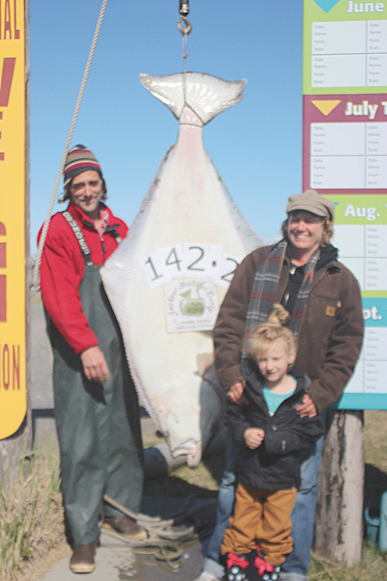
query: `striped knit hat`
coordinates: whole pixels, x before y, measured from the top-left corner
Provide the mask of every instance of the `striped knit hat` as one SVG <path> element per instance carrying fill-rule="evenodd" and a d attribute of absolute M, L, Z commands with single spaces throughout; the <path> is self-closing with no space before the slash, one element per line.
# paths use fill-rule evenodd
<path fill-rule="evenodd" d="M 97 160 L 91 151 L 81 144 L 78 144 L 69 151 L 64 168 L 64 186 L 65 192 L 64 199 L 68 198 L 68 187 L 73 179 L 75 177 L 84 171 L 93 170 L 97 171 L 103 180 L 102 170 Z"/>

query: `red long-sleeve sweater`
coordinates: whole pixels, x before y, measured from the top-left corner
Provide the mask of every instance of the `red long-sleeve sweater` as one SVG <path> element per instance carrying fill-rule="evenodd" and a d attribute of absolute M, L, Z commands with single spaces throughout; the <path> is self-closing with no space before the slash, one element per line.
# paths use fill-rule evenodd
<path fill-rule="evenodd" d="M 49 227 L 41 262 L 40 274 L 42 299 L 48 314 L 58 330 L 77 355 L 90 347 L 98 345 L 98 341 L 94 333 L 89 326 L 80 301 L 79 286 L 83 277 L 85 262 L 81 252 L 79 244 L 69 224 L 60 212 L 52 217 Z M 117 247 L 117 242 L 109 227 L 115 226 L 120 238 L 124 239 L 128 232 L 128 227 L 122 220 L 114 216 L 108 207 L 102 205 L 109 213 L 109 225 L 107 230 L 102 236 L 102 240 L 89 218 L 83 211 L 70 203 L 68 209 L 80 227 L 91 253 L 90 257 L 94 264 L 103 265 Z M 38 242 L 41 235 L 42 228 L 38 235 Z"/>

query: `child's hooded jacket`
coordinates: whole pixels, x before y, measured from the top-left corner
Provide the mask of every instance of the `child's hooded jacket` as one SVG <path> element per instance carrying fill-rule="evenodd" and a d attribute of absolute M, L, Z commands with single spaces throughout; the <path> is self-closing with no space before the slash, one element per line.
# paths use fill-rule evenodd
<path fill-rule="evenodd" d="M 283 401 L 274 414 L 270 416 L 263 393 L 262 384 L 262 377 L 258 370 L 246 378 L 246 385 L 243 393 L 248 401 L 248 405 L 239 405 L 229 401 L 227 415 L 227 424 L 235 441 L 241 448 L 238 464 L 238 480 L 245 484 L 261 490 L 278 490 L 299 487 L 300 475 L 300 467 L 299 450 L 308 448 L 320 438 L 325 432 L 324 426 L 319 414 L 313 418 L 306 417 L 302 418 L 297 414 L 295 408 L 301 404 L 308 385 L 310 381 L 299 369 L 292 369 L 291 374 L 297 382 L 295 393 Z M 246 446 L 244 438 L 245 429 L 254 427 L 263 429 L 266 433 L 262 444 L 256 449 L 252 450 Z"/>

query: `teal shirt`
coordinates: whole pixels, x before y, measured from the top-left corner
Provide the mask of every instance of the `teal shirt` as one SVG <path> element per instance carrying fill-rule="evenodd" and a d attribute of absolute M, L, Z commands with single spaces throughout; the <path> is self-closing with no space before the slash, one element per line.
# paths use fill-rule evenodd
<path fill-rule="evenodd" d="M 277 394 L 272 392 L 267 388 L 263 386 L 263 393 L 269 412 L 269 416 L 273 416 L 278 408 L 287 398 L 291 397 L 294 393 L 296 388 L 296 384 L 295 379 L 291 378 L 294 383 L 294 388 L 289 392 L 285 394 Z"/>

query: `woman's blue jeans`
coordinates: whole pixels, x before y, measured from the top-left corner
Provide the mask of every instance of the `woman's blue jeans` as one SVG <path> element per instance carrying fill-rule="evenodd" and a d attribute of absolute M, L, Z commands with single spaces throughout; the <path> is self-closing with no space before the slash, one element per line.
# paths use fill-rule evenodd
<path fill-rule="evenodd" d="M 204 563 L 203 570 L 213 574 L 216 578 L 221 579 L 225 572 L 224 567 L 219 563 L 220 551 L 224 535 L 228 525 L 229 520 L 232 514 L 235 497 L 236 481 L 236 471 L 239 452 L 239 448 L 234 442 L 227 428 L 225 443 L 225 469 L 219 489 L 217 508 L 217 517 L 216 526 L 210 541 L 206 557 Z"/>
<path fill-rule="evenodd" d="M 301 451 L 301 482 L 292 514 L 292 535 L 294 544 L 292 553 L 287 558 L 282 567 L 284 573 L 292 573 L 297 581 L 306 580 L 310 563 L 313 535 L 315 504 L 317 492 L 317 477 L 323 446 L 323 436 L 315 444 L 306 450 Z M 239 448 L 234 443 L 228 432 L 226 439 L 226 467 L 219 490 L 216 526 L 210 542 L 203 570 L 213 574 L 216 578 L 221 579 L 224 574 L 224 568 L 219 562 L 221 544 L 232 512 L 235 495 L 236 477 L 236 471 Z M 324 420 L 326 414 L 322 414 Z"/>

